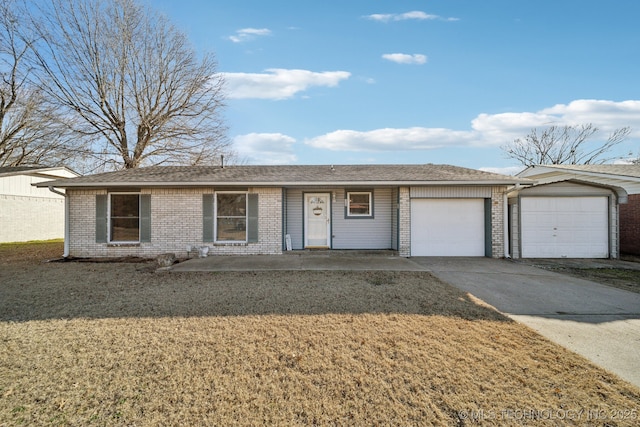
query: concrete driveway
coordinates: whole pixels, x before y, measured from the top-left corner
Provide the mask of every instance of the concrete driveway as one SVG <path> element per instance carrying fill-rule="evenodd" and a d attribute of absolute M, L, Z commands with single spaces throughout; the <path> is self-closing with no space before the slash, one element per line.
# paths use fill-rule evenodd
<path fill-rule="evenodd" d="M 515 320 L 527 325 L 549 339 L 583 356 L 640 388 L 640 294 L 630 292 L 511 261 L 482 258 L 411 258 L 411 261 L 423 267 L 442 280 L 481 299 Z"/>

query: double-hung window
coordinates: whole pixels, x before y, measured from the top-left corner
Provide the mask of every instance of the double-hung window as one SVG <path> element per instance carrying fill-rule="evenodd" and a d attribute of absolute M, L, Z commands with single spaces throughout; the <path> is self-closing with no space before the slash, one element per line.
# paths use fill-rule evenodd
<path fill-rule="evenodd" d="M 95 196 L 95 233 L 96 243 L 105 243 L 117 245 L 124 244 L 137 244 L 151 242 L 151 195 L 134 192 L 115 192 L 107 194 L 99 194 Z"/>
<path fill-rule="evenodd" d="M 247 242 L 247 215 L 248 209 L 246 192 L 217 192 L 215 196 L 215 242 Z"/>
<path fill-rule="evenodd" d="M 373 217 L 372 202 L 372 192 L 356 191 L 347 192 L 347 196 L 346 217 Z"/>
<path fill-rule="evenodd" d="M 140 242 L 140 195 L 136 193 L 130 193 L 126 194 L 118 193 L 111 193 L 109 200 L 109 242 L 120 243 L 136 243 Z"/>

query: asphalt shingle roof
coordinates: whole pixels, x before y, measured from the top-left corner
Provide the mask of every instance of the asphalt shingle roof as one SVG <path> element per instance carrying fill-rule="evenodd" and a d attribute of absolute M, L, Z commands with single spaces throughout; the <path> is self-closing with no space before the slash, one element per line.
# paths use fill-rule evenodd
<path fill-rule="evenodd" d="M 152 186 L 193 186 L 216 185 L 285 185 L 352 184 L 365 185 L 369 183 L 384 184 L 443 182 L 489 184 L 501 184 L 530 183 L 526 179 L 448 165 L 423 164 L 425 165 L 341 165 L 249 166 L 177 166 L 157 166 L 90 175 L 74 178 L 57 180 L 49 184 L 58 187 Z"/>

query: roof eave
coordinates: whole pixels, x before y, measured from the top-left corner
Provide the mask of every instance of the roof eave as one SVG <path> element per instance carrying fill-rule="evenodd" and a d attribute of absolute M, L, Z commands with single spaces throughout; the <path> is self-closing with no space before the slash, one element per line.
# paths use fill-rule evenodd
<path fill-rule="evenodd" d="M 0 173 L 0 177 L 14 176 L 21 175 L 29 175 L 33 176 L 44 177 L 54 179 L 60 179 L 60 177 L 54 177 L 56 176 L 46 174 L 46 172 L 54 171 L 59 170 L 64 170 L 70 173 L 75 174 L 77 178 L 81 175 L 66 166 L 60 166 L 58 167 L 48 167 L 28 169 L 17 171 Z"/>
<path fill-rule="evenodd" d="M 129 188 L 133 187 L 148 188 L 187 187 L 192 188 L 226 186 L 251 187 L 294 187 L 341 186 L 345 187 L 352 186 L 446 186 L 455 185 L 492 186 L 506 186 L 518 184 L 525 185 L 532 185 L 533 181 L 526 179 L 515 179 L 513 180 L 466 180 L 428 181 L 301 181 L 272 181 L 236 181 L 232 182 L 224 181 L 196 182 L 147 182 L 141 181 L 121 182 L 63 183 L 40 183 L 35 185 L 39 187 L 76 188 Z"/>

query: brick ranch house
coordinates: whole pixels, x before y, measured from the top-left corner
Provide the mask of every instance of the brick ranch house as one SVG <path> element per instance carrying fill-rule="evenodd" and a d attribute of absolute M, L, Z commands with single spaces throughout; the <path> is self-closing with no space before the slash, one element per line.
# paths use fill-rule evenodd
<path fill-rule="evenodd" d="M 44 184 L 65 190 L 68 218 L 65 243 L 65 256 L 86 257 L 154 256 L 164 253 L 175 253 L 178 257 L 193 256 L 193 248 L 209 246 L 209 255 L 280 254 L 284 251 L 314 248 L 331 249 L 393 249 L 401 256 L 482 256 L 500 258 L 509 253 L 505 217 L 508 191 L 514 187 L 533 183 L 526 179 L 446 165 L 372 165 L 298 166 L 152 167 L 120 171 L 59 180 Z"/>
<path fill-rule="evenodd" d="M 632 165 L 605 164 L 601 165 L 538 165 L 529 167 L 517 175 L 521 177 L 534 180 L 539 184 L 560 186 L 565 185 L 572 181 L 590 185 L 594 190 L 596 185 L 602 188 L 607 187 L 616 189 L 619 194 L 621 188 L 628 194 L 626 203 L 619 203 L 619 221 L 615 222 L 618 216 L 610 214 L 608 220 L 616 235 L 619 235 L 619 248 L 621 253 L 640 255 L 640 164 Z M 608 219 L 604 218 L 600 222 L 604 223 Z M 595 196 L 592 191 L 591 196 Z M 576 196 L 575 192 L 572 196 Z"/>

